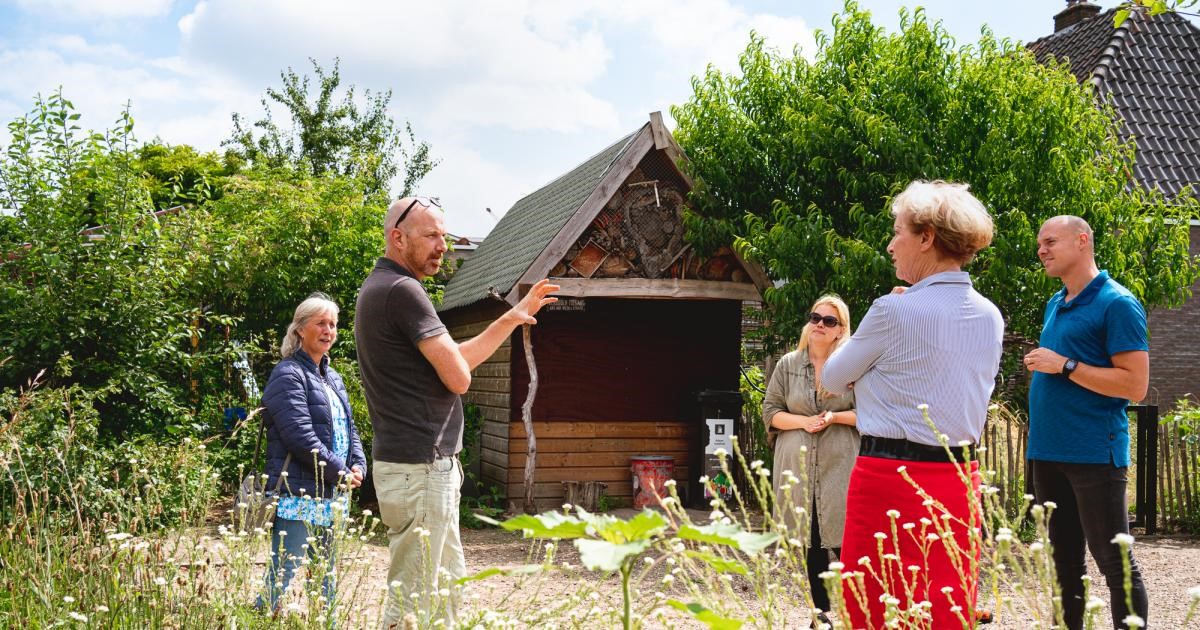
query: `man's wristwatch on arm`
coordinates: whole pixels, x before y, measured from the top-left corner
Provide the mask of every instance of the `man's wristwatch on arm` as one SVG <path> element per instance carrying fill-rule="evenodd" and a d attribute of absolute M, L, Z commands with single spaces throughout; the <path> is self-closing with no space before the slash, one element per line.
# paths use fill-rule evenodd
<path fill-rule="evenodd" d="M 1062 367 L 1061 374 L 1066 377 L 1069 378 L 1072 373 L 1078 366 L 1078 361 L 1074 359 L 1067 359 Z"/>

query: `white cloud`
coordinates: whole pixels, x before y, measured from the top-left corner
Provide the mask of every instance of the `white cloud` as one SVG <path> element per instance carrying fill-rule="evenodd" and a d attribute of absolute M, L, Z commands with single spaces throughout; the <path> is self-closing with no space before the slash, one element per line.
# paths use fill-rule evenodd
<path fill-rule="evenodd" d="M 49 15 L 61 19 L 74 21 L 133 18 L 150 18 L 165 15 L 171 8 L 173 0 L 16 0 L 16 5 L 23 10 L 30 13 Z"/>
<path fill-rule="evenodd" d="M 455 87 L 437 97 L 438 106 L 433 109 L 429 120 L 437 127 L 463 126 L 468 127 L 481 127 L 496 126 L 520 131 L 543 130 L 568 133 L 577 131 L 584 127 L 592 127 L 615 133 L 621 129 L 614 104 L 599 98 L 580 88 L 560 88 L 544 86 L 531 95 L 527 86 L 496 83 L 476 83 Z"/>
<path fill-rule="evenodd" d="M 479 237 L 488 234 L 497 220 L 518 200 L 561 173 L 528 172 L 519 165 L 506 166 L 485 157 L 476 150 L 458 144 L 451 140 L 438 138 L 434 142 L 434 149 L 441 163 L 419 186 L 422 193 L 439 196 L 447 212 L 447 221 L 450 231 L 461 236 Z M 495 218 L 488 215 L 484 208 L 491 208 Z"/>
<path fill-rule="evenodd" d="M 183 57 L 192 60 L 202 59 L 261 87 L 275 83 L 278 71 L 286 66 L 305 72 L 309 56 L 327 67 L 338 56 L 345 81 L 363 86 L 394 87 L 399 102 L 416 92 L 421 97 L 405 105 L 417 115 L 428 112 L 446 123 L 561 130 L 584 124 L 613 125 L 614 108 L 589 92 L 589 85 L 606 72 L 611 55 L 595 25 L 577 19 L 555 2 L 352 3 L 342 4 L 305 0 L 244 3 L 231 0 L 213 0 L 199 4 L 194 12 L 180 21 Z M 583 112 L 588 122 L 575 122 L 575 109 Z"/>
<path fill-rule="evenodd" d="M 0 114 L 28 111 L 34 92 L 49 93 L 60 85 L 85 115 L 84 127 L 105 128 L 131 99 L 138 136 L 214 150 L 230 133 L 232 111 L 258 118 L 264 89 L 278 85 L 282 68 L 311 74 L 310 56 L 327 68 L 340 57 L 343 84 L 376 91 L 393 89 L 392 113 L 399 120 L 411 121 L 418 138 L 429 141 L 442 163 L 421 186 L 423 192 L 444 195 L 451 230 L 478 237 L 493 225 L 483 207 L 502 213 L 514 202 L 646 121 L 647 112 L 682 102 L 690 95 L 689 79 L 711 62 L 724 70 L 733 70 L 753 28 L 784 52 L 798 42 L 811 51 L 812 34 L 803 20 L 748 11 L 730 0 L 537 0 L 410 2 L 299 0 L 201 0 L 173 24 L 177 40 L 146 45 L 144 33 L 170 33 L 171 0 L 109 1 L 17 0 L 29 12 L 59 11 L 54 34 L 31 32 L 19 43 L 0 41 Z M 119 31 L 123 26 L 65 28 L 84 14 L 110 25 L 116 18 L 159 17 L 139 25 L 142 35 Z"/>
<path fill-rule="evenodd" d="M 202 149 L 214 149 L 230 133 L 230 112 L 257 106 L 257 96 L 200 67 L 184 64 L 175 58 L 143 58 L 117 45 L 96 46 L 79 36 L 48 35 L 22 48 L 0 49 L 0 66 L 7 70 L 0 75 L 0 114 L 7 120 L 30 110 L 36 94 L 47 96 L 62 87 L 64 95 L 83 116 L 82 128 L 102 130 L 114 123 L 126 103 L 131 103 L 136 135 L 143 140 L 158 136 L 173 144 L 188 143 Z"/>

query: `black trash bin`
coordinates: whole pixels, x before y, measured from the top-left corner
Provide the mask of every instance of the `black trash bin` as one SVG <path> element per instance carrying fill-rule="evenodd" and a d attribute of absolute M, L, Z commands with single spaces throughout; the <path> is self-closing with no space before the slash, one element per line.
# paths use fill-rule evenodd
<path fill-rule="evenodd" d="M 689 458 L 689 475 L 687 498 L 689 507 L 708 510 L 712 497 L 698 479 L 704 474 L 717 486 L 717 491 L 729 498 L 736 479 L 727 477 L 721 469 L 715 450 L 723 447 L 728 454 L 731 472 L 739 473 L 733 454 L 732 439 L 737 433 L 740 427 L 743 400 L 739 391 L 703 390 L 698 395 L 700 417 L 693 428 Z"/>

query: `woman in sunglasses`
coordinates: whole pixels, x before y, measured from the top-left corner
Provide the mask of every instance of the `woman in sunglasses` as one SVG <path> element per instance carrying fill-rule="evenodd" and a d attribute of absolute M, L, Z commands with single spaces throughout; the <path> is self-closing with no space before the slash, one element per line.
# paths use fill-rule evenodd
<path fill-rule="evenodd" d="M 993 239 L 993 223 L 985 207 L 960 183 L 915 181 L 893 199 L 894 235 L 887 248 L 899 279 L 912 285 L 876 299 L 853 334 L 826 363 L 824 386 L 835 393 L 855 390 L 861 445 L 850 479 L 842 556 L 845 570 L 862 576 L 843 582 L 849 627 L 882 627 L 889 607 L 904 625 L 938 628 L 973 626 L 986 617 L 976 610 L 980 515 L 978 464 L 972 455 L 983 429 L 1001 355 L 1004 322 L 996 306 L 975 290 L 964 266 Z"/>
<path fill-rule="evenodd" d="M 777 501 L 777 518 L 787 524 L 789 536 L 802 537 L 803 529 L 808 528 L 807 572 L 810 580 L 814 607 L 824 611 L 831 610 L 829 596 L 819 575 L 828 569 L 831 552 L 835 558 L 839 554 L 845 521 L 845 502 L 849 478 L 859 446 L 853 392 L 833 395 L 822 387 L 821 378 L 826 360 L 851 334 L 848 306 L 838 297 L 827 294 L 816 301 L 802 330 L 797 349 L 783 356 L 772 373 L 763 404 L 762 418 L 770 430 L 776 433 L 774 456 L 774 488 Z M 792 471 L 801 481 L 789 484 L 783 471 Z M 823 612 L 817 615 L 821 622 L 829 623 Z M 802 521 L 796 508 L 805 509 Z"/>

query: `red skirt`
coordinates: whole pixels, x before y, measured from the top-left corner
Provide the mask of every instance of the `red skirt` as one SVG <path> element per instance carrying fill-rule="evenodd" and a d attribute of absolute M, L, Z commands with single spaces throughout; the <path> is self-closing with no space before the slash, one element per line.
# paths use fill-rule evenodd
<path fill-rule="evenodd" d="M 960 465 L 859 456 L 851 473 L 847 502 L 847 516 L 841 557 L 843 572 L 857 575 L 842 580 L 843 598 L 853 628 L 883 628 L 889 607 L 905 618 L 904 627 L 955 628 L 973 627 L 978 587 L 978 562 L 980 555 L 980 478 L 977 461 L 969 463 L 969 482 L 974 490 L 968 495 L 966 482 L 960 477 Z M 859 563 L 865 556 L 870 564 Z"/>

